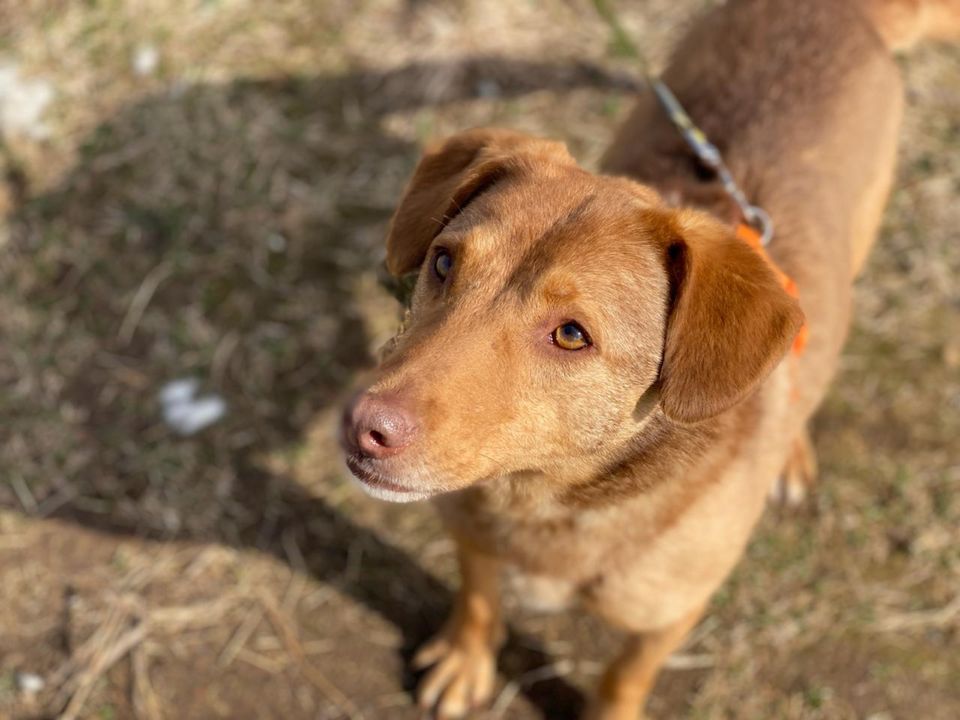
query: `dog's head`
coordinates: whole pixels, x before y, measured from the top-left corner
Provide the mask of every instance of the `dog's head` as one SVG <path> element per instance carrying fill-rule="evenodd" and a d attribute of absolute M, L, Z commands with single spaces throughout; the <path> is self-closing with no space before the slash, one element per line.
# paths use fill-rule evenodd
<path fill-rule="evenodd" d="M 530 472 L 568 477 L 614 453 L 639 431 L 653 410 L 678 423 L 696 423 L 724 412 L 746 397 L 784 355 L 803 319 L 797 304 L 782 289 L 762 258 L 735 237 L 731 229 L 698 212 L 668 209 L 654 192 L 629 180 L 593 175 L 579 168 L 561 144 L 502 130 L 471 130 L 455 136 L 423 156 L 392 221 L 387 241 L 387 265 L 396 276 L 419 269 L 408 325 L 382 363 L 376 381 L 350 404 L 344 415 L 343 442 L 351 470 L 374 495 L 394 500 L 413 500 L 504 476 Z"/>

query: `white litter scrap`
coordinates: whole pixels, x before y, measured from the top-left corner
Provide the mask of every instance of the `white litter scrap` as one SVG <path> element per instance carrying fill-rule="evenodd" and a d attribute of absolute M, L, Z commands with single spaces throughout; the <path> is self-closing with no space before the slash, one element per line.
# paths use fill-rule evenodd
<path fill-rule="evenodd" d="M 164 420 L 169 427 L 179 434 L 185 436 L 192 435 L 219 421 L 226 413 L 227 407 L 226 403 L 220 396 L 213 394 L 198 396 L 200 381 L 195 378 L 182 378 L 165 383 L 158 396 Z"/>
<path fill-rule="evenodd" d="M 143 77 L 153 75 L 156 71 L 159 65 L 160 55 L 158 49 L 152 45 L 140 45 L 135 50 L 132 57 L 132 66 L 135 74 Z"/>
<path fill-rule="evenodd" d="M 45 681 L 41 676 L 31 673 L 16 673 L 15 678 L 16 685 L 19 691 L 23 693 L 33 695 L 39 693 L 45 686 Z"/>
<path fill-rule="evenodd" d="M 54 91 L 50 83 L 40 80 L 33 80 L 24 78 L 18 65 L 10 62 L 0 62 L 0 135 L 23 135 L 39 141 L 50 136 L 50 128 L 41 118 L 54 97 Z"/>

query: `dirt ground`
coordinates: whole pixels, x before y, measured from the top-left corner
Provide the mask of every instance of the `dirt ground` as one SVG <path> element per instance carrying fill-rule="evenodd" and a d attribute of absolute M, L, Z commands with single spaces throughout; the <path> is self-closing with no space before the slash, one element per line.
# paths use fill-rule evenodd
<path fill-rule="evenodd" d="M 497 124 L 562 138 L 587 166 L 594 164 L 631 101 L 619 74 L 635 69 L 587 0 L 520 2 L 382 0 L 258 3 L 247 0 L 28 0 L 0 5 L 0 463 L 0 718 L 198 719 L 220 718 L 416 718 L 405 660 L 445 615 L 455 577 L 451 548 L 427 507 L 391 507 L 365 498 L 347 482 L 331 435 L 339 402 L 397 322 L 396 306 L 376 285 L 385 223 L 425 140 L 472 125 Z M 823 482 L 806 508 L 792 515 L 770 510 L 738 569 L 658 685 L 650 707 L 652 717 L 947 720 L 960 717 L 960 208 L 960 48 L 928 47 L 903 60 L 909 101 L 897 184 L 878 246 L 857 289 L 857 317 L 838 380 L 815 425 Z M 618 634 L 581 615 L 539 616 L 515 610 L 498 695 L 488 718 L 573 718 L 604 660 L 615 651 Z M 620 21 L 657 67 L 668 45 L 704 0 L 619 2 Z M 163 422 L 157 395 L 166 382 L 186 376 L 227 401 L 225 418 L 194 436 L 180 437 Z"/>

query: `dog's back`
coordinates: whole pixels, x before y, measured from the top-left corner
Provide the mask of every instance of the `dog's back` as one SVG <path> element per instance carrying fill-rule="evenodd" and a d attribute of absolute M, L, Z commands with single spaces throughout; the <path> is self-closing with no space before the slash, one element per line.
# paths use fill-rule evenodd
<path fill-rule="evenodd" d="M 799 367 L 799 403 L 809 412 L 816 407 L 827 387 L 845 337 L 851 298 L 850 279 L 858 273 L 876 236 L 893 179 L 903 102 L 902 82 L 891 51 L 907 48 L 923 36 L 942 37 L 960 35 L 960 0 L 805 0 L 743 0 L 724 4 L 701 18 L 676 49 L 663 77 L 697 123 L 720 149 L 748 197 L 772 215 L 777 233 L 769 253 L 799 284 L 801 301 L 810 329 L 810 343 Z M 605 172 L 630 176 L 657 188 L 671 203 L 699 206 L 730 222 L 737 222 L 739 211 L 714 174 L 699 165 L 651 91 L 642 97 L 604 158 L 602 167 Z"/>

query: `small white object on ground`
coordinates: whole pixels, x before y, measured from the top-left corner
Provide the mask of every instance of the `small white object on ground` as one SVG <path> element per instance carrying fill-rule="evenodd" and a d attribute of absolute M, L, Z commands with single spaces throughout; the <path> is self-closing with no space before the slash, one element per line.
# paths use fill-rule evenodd
<path fill-rule="evenodd" d="M 132 64 L 134 72 L 140 76 L 148 76 L 154 74 L 159 64 L 159 52 L 155 46 L 151 45 L 141 45 L 135 49 L 132 59 Z"/>
<path fill-rule="evenodd" d="M 41 691 L 45 686 L 45 680 L 39 675 L 31 673 L 16 673 L 15 680 L 17 687 L 21 692 L 28 694 L 35 694 Z"/>
<path fill-rule="evenodd" d="M 195 396 L 199 386 L 199 380 L 195 378 L 182 378 L 168 382 L 164 385 L 159 394 L 159 399 L 162 405 L 166 406 L 189 402 Z"/>
<path fill-rule="evenodd" d="M 176 432 L 185 436 L 192 435 L 215 423 L 225 415 L 227 407 L 225 401 L 220 397 L 213 394 L 197 396 L 200 383 L 196 378 L 182 378 L 168 382 L 163 386 L 158 397 L 161 404 L 164 421 Z"/>
<path fill-rule="evenodd" d="M 280 253 L 284 251 L 287 244 L 286 238 L 282 235 L 278 233 L 271 233 L 267 238 L 267 245 L 270 251 L 276 253 Z"/>
<path fill-rule="evenodd" d="M 55 95 L 51 85 L 46 81 L 25 79 L 16 63 L 0 62 L 0 135 L 20 134 L 40 141 L 50 136 L 50 128 L 42 121 L 42 116 Z"/>

